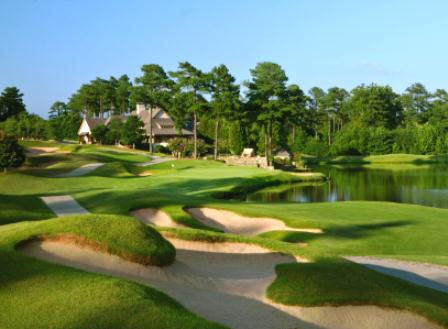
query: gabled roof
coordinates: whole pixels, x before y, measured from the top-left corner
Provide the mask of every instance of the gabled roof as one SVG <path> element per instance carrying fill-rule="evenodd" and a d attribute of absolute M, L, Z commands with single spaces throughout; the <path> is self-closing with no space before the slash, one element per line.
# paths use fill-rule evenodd
<path fill-rule="evenodd" d="M 90 129 L 92 129 L 96 126 L 100 125 L 104 125 L 106 121 L 106 119 L 100 118 L 87 118 L 85 119 Z"/>
<path fill-rule="evenodd" d="M 153 135 L 160 135 L 171 136 L 181 135 L 188 136 L 193 135 L 193 131 L 189 125 L 184 127 L 179 131 L 175 128 L 175 124 L 166 111 L 160 108 L 155 108 L 152 112 L 152 120 L 149 118 L 151 117 L 150 110 L 145 110 L 140 112 L 138 116 L 144 123 L 144 128 L 147 135 L 150 135 L 151 130 L 150 127 L 150 122 L 152 122 L 152 131 Z"/>
<path fill-rule="evenodd" d="M 146 135 L 150 135 L 150 123 L 152 122 L 152 131 L 154 136 L 160 135 L 169 136 L 175 136 L 179 135 L 188 136 L 193 136 L 193 128 L 191 122 L 187 123 L 180 131 L 177 130 L 174 122 L 166 111 L 160 108 L 154 108 L 152 112 L 152 121 L 151 119 L 151 110 L 140 110 L 137 115 L 137 111 L 133 111 L 130 115 L 114 115 L 106 119 L 100 118 L 90 118 L 84 119 L 87 123 L 90 129 L 90 130 L 99 125 L 108 125 L 114 119 L 118 119 L 124 122 L 132 115 L 138 116 L 143 122 Z"/>
<path fill-rule="evenodd" d="M 106 119 L 104 124 L 106 125 L 110 124 L 111 121 L 115 119 L 119 119 L 122 123 L 126 122 L 129 117 L 129 115 L 113 115 L 111 116 Z"/>

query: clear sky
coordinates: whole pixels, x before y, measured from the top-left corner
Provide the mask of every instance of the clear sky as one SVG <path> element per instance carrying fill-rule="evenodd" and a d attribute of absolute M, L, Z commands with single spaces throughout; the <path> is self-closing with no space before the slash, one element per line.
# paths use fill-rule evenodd
<path fill-rule="evenodd" d="M 297 83 L 306 91 L 316 85 L 325 88 L 336 86 L 350 89 L 362 83 L 390 84 L 398 93 L 414 82 L 421 82 L 431 90 L 438 88 L 448 88 L 448 18 L 448 0 L 434 0 L 325 0 L 177 0 L 0 0 L 0 88 L 15 85 L 22 91 L 29 111 L 45 116 L 52 103 L 57 100 L 65 101 L 80 85 L 97 77 L 117 76 L 126 73 L 133 79 L 138 75 L 142 64 L 158 63 L 168 70 L 174 70 L 178 62 L 186 60 L 205 71 L 221 63 L 226 64 L 239 81 L 249 79 L 251 69 L 260 61 L 278 62 L 284 68 L 292 83 Z"/>

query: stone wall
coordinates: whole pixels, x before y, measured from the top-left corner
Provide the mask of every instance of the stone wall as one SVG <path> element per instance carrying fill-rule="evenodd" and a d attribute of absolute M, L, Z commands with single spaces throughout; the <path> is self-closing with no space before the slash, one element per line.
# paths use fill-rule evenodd
<path fill-rule="evenodd" d="M 226 157 L 222 157 L 221 159 L 225 161 L 225 163 L 230 165 L 245 166 L 253 166 L 263 168 L 267 168 L 267 162 L 265 157 L 259 157 L 261 156 L 253 157 L 246 157 L 232 156 L 228 156 Z"/>

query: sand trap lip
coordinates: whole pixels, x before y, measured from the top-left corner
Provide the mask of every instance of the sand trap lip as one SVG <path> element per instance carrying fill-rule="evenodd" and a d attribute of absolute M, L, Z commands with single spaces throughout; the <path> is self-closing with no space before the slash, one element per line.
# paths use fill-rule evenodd
<path fill-rule="evenodd" d="M 174 158 L 166 157 L 155 156 L 151 156 L 152 160 L 147 162 L 135 164 L 137 166 L 143 167 L 157 164 L 166 162 L 175 160 Z"/>
<path fill-rule="evenodd" d="M 62 178 L 69 177 L 76 177 L 84 175 L 91 172 L 104 165 L 104 163 L 91 163 L 82 166 L 71 171 L 70 172 L 57 175 L 56 177 Z"/>
<path fill-rule="evenodd" d="M 185 211 L 192 215 L 192 216 L 206 225 L 223 231 L 229 233 L 245 235 L 256 235 L 270 231 L 281 230 L 304 232 L 311 233 L 322 233 L 322 229 L 304 228 L 292 228 L 288 227 L 280 220 L 272 218 L 265 218 L 247 217 L 230 211 L 210 208 L 185 208 Z"/>
<path fill-rule="evenodd" d="M 153 174 L 152 172 L 148 171 L 142 171 L 144 172 L 139 172 L 141 173 L 137 174 L 137 176 L 142 177 L 152 176 Z"/>
<path fill-rule="evenodd" d="M 38 156 L 47 154 L 52 153 L 70 153 L 70 151 L 60 150 L 60 148 L 58 147 L 28 147 L 26 150 L 26 154 L 27 152 L 28 156 Z"/>
<path fill-rule="evenodd" d="M 131 215 L 132 215 L 145 224 L 164 227 L 175 227 L 173 228 L 186 227 L 180 224 L 179 224 L 172 220 L 170 216 L 164 212 L 158 209 L 154 208 L 142 208 L 144 209 L 139 209 L 131 211 Z"/>
<path fill-rule="evenodd" d="M 308 308 L 279 305 L 271 302 L 264 297 L 265 289 L 275 277 L 275 264 L 294 261 L 292 257 L 274 253 L 257 246 L 238 243 L 214 243 L 198 242 L 170 239 L 177 250 L 176 262 L 166 267 L 145 266 L 127 261 L 118 257 L 75 245 L 49 241 L 31 241 L 19 248 L 23 253 L 40 259 L 89 271 L 121 277 L 152 286 L 166 293 L 180 302 L 190 310 L 210 320 L 218 322 L 237 329 L 250 328 L 256 323 L 256 327 L 262 329 L 280 329 L 293 328 L 316 329 L 328 328 L 337 329 L 358 329 L 360 324 L 366 329 L 390 329 L 394 328 L 425 329 L 440 328 L 421 317 L 408 312 L 384 309 L 372 306 L 316 307 Z"/>
<path fill-rule="evenodd" d="M 38 155 L 48 153 L 53 153 L 60 149 L 57 147 L 29 147 L 28 149 L 27 147 L 26 153 L 30 154 L 31 155 Z"/>
<path fill-rule="evenodd" d="M 46 196 L 40 197 L 43 202 L 59 217 L 74 215 L 88 214 L 89 212 L 84 208 L 74 199 L 68 195 L 63 195 L 61 196 Z"/>
<path fill-rule="evenodd" d="M 345 259 L 358 263 L 376 271 L 386 274 L 420 285 L 444 292 L 448 292 L 448 266 L 435 265 L 431 264 L 405 261 L 390 259 L 373 257 L 355 256 L 347 256 Z"/>

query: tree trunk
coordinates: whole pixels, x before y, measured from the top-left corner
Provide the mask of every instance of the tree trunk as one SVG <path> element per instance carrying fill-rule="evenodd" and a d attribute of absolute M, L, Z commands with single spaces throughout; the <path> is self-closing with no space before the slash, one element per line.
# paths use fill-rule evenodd
<path fill-rule="evenodd" d="M 328 144 L 330 147 L 331 143 L 331 119 L 332 118 L 328 117 Z"/>
<path fill-rule="evenodd" d="M 194 143 L 193 158 L 196 159 L 197 159 L 197 115 L 195 110 L 193 114 L 194 118 Z"/>
<path fill-rule="evenodd" d="M 152 155 L 153 152 L 153 127 L 152 123 L 153 113 L 153 108 L 151 105 L 150 110 L 150 128 L 149 145 L 149 150 Z"/>
<path fill-rule="evenodd" d="M 295 143 L 295 135 L 296 131 L 295 127 L 296 128 L 294 124 L 292 126 L 292 145 L 296 144 Z"/>
<path fill-rule="evenodd" d="M 218 158 L 218 154 L 219 140 L 218 142 L 219 134 L 219 120 L 217 117 L 215 124 L 215 135 L 214 152 L 214 159 L 217 160 Z"/>
<path fill-rule="evenodd" d="M 269 145 L 268 134 L 268 126 L 266 123 L 264 128 L 265 142 L 265 151 L 266 163 L 269 167 L 269 148 L 268 143 Z"/>
<path fill-rule="evenodd" d="M 272 156 L 272 124 L 270 121 L 269 126 L 269 161 L 268 165 L 272 165 L 272 158 L 271 160 Z"/>
<path fill-rule="evenodd" d="M 135 143 L 132 144 L 133 149 L 135 149 Z"/>

